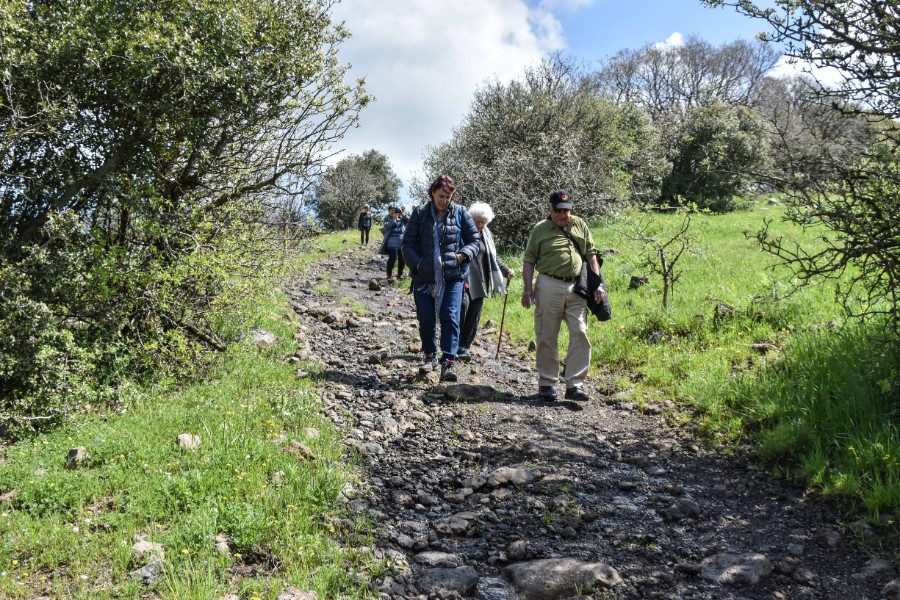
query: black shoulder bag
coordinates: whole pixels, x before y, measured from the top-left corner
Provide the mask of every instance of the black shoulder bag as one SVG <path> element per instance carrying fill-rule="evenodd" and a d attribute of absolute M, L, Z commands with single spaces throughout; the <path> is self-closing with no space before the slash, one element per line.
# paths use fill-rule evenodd
<path fill-rule="evenodd" d="M 572 235 L 565 228 L 561 228 L 564 234 L 571 241 L 581 257 L 583 262 L 581 271 L 573 291 L 587 301 L 588 310 L 600 321 L 609 321 L 612 316 L 608 290 L 599 304 L 595 299 L 595 292 L 601 286 L 606 290 L 605 282 L 601 273 L 595 274 L 591 268 L 579 245 Z M 598 266 L 602 268 L 603 261 L 602 257 L 597 256 Z"/>

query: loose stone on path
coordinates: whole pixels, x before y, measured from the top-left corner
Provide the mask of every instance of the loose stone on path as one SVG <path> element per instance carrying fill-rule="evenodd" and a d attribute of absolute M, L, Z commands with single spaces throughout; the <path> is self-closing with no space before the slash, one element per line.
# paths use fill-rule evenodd
<path fill-rule="evenodd" d="M 596 589 L 612 589 L 623 581 L 614 568 L 601 563 L 588 563 L 568 558 L 546 559 L 516 564 L 506 568 L 505 572 L 511 580 L 516 590 L 524 600 L 552 600 L 572 596 L 582 591 L 592 591 Z"/>

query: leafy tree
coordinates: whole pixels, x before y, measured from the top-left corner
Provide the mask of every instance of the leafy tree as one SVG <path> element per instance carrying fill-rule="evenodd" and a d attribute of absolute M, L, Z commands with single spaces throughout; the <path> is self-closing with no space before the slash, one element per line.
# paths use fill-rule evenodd
<path fill-rule="evenodd" d="M 763 169 L 767 161 L 768 151 L 768 130 L 762 117 L 749 108 L 716 103 L 706 107 L 695 108 L 689 112 L 681 129 L 681 136 L 673 141 L 672 154 L 673 165 L 671 173 L 664 179 L 662 198 L 672 203 L 688 201 L 713 210 L 722 210 L 729 208 L 731 200 L 739 191 L 747 179 L 747 170 Z"/>
<path fill-rule="evenodd" d="M 900 95 L 896 67 L 900 30 L 896 29 L 900 8 L 899 0 L 774 0 L 775 8 L 764 8 L 749 0 L 703 0 L 711 6 L 730 5 L 745 14 L 762 20 L 772 28 L 762 37 L 784 44 L 788 55 L 817 67 L 835 68 L 841 79 L 837 86 L 817 85 L 812 98 L 847 115 L 883 121 L 878 137 L 861 148 L 857 156 L 832 157 L 825 147 L 819 158 L 836 177 L 809 182 L 804 172 L 791 171 L 789 187 L 798 191 L 788 198 L 787 218 L 804 226 L 825 226 L 821 249 L 807 250 L 760 231 L 764 248 L 785 260 L 804 283 L 832 277 L 844 282 L 838 296 L 851 313 L 862 318 L 884 313 L 895 337 L 900 336 L 900 284 L 900 228 L 897 220 L 900 185 L 900 163 L 897 152 L 900 132 L 893 122 L 900 116 Z"/>
<path fill-rule="evenodd" d="M 401 186 L 401 180 L 395 173 L 388 157 L 372 148 L 361 155 L 361 163 L 365 170 L 372 179 L 376 190 L 369 203 L 372 207 L 386 209 L 389 205 L 397 203 L 400 199 L 399 190 Z"/>
<path fill-rule="evenodd" d="M 765 74 L 777 61 L 778 53 L 769 45 L 739 40 L 716 47 L 696 37 L 689 37 L 682 46 L 647 45 L 637 50 L 623 50 L 607 59 L 592 79 L 596 88 L 619 102 L 633 103 L 645 109 L 651 115 L 672 163 L 657 202 L 664 205 L 680 202 L 696 203 L 700 207 L 721 209 L 728 207 L 726 200 L 740 188 L 745 179 L 740 172 L 750 170 L 763 170 L 765 153 L 765 137 L 761 122 L 749 108 L 758 104 L 765 85 Z"/>
<path fill-rule="evenodd" d="M 302 195 L 324 167 L 321 162 L 368 101 L 360 81 L 347 86 L 335 51 L 347 33 L 330 22 L 331 0 L 58 0 L 54 1 L 10 0 L 0 5 L 0 320 L 4 335 L 0 347 L 0 413 L 6 422 L 28 413 L 52 419 L 65 403 L 74 404 L 89 394 L 81 382 L 119 380 L 124 370 L 172 365 L 183 372 L 198 364 L 194 357 L 201 346 L 223 347 L 224 307 L 247 297 L 239 273 L 265 274 L 275 267 L 268 246 L 272 232 L 260 231 L 273 203 Z"/>
<path fill-rule="evenodd" d="M 355 225 L 362 205 L 375 196 L 377 188 L 362 164 L 346 158 L 327 170 L 322 178 L 321 184 L 317 187 L 315 203 L 319 220 L 329 229 L 338 230 L 348 229 Z"/>
<path fill-rule="evenodd" d="M 633 107 L 615 106 L 598 95 L 582 74 L 579 66 L 556 56 L 525 72 L 522 78 L 506 83 L 490 82 L 477 91 L 468 113 L 449 141 L 428 151 L 424 161 L 424 175 L 417 185 L 420 197 L 425 198 L 424 189 L 436 173 L 448 172 L 459 184 L 459 198 L 464 203 L 483 201 L 490 203 L 498 216 L 491 227 L 503 244 L 520 244 L 524 242 L 531 227 L 545 215 L 547 199 L 551 190 L 562 187 L 575 195 L 578 214 L 589 218 L 601 214 L 612 204 L 654 187 L 657 194 L 664 162 L 655 131 L 645 113 Z"/>
<path fill-rule="evenodd" d="M 768 77 L 759 99 L 759 111 L 769 122 L 772 132 L 768 147 L 772 158 L 766 171 L 756 170 L 748 174 L 783 191 L 788 191 L 790 185 L 798 189 L 826 180 L 832 181 L 839 178 L 835 165 L 849 164 L 869 147 L 879 126 L 863 116 L 851 114 L 830 102 L 823 102 L 819 96 L 819 85 L 808 74 L 788 77 Z"/>
<path fill-rule="evenodd" d="M 368 204 L 373 208 L 384 208 L 399 201 L 400 180 L 394 172 L 387 157 L 375 150 L 370 150 L 360 155 L 353 155 L 340 161 L 325 171 L 316 189 L 313 203 L 319 218 L 330 229 L 344 229 L 355 227 L 362 204 Z"/>

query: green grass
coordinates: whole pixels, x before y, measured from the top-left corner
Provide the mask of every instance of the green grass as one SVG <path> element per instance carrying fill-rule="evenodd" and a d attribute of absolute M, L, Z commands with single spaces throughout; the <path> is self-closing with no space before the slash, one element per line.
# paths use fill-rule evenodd
<path fill-rule="evenodd" d="M 674 400 L 678 409 L 668 415 L 674 423 L 695 422 L 698 433 L 722 447 L 750 438 L 758 445 L 760 456 L 778 470 L 846 500 L 870 513 L 900 510 L 900 468 L 896 459 L 900 438 L 895 428 L 898 354 L 880 343 L 878 323 L 863 327 L 847 323 L 835 299 L 834 283 L 806 287 L 791 295 L 792 274 L 760 249 L 752 235 L 773 219 L 772 232 L 813 248 L 816 233 L 781 222 L 782 207 L 762 203 L 747 210 L 720 215 L 695 215 L 690 231 L 697 237 L 694 254 L 685 254 L 677 265 L 683 273 L 664 312 L 660 279 L 652 276 L 650 285 L 629 291 L 631 275 L 648 274 L 641 248 L 616 231 L 622 224 L 596 224 L 592 230 L 597 248 L 616 250 L 606 256 L 603 271 L 609 287 L 614 314 L 613 320 L 602 324 L 591 318 L 592 375 L 603 390 L 641 405 Z M 533 313 L 520 307 L 521 279 L 517 278 L 511 288 L 504 329 L 523 345 L 533 338 Z M 483 317 L 499 323 L 503 298 L 487 299 Z M 773 344 L 780 349 L 762 355 L 749 347 L 757 343 Z M 722 303 L 735 309 L 730 316 L 718 317 L 715 305 Z M 657 216 L 661 228 L 672 225 L 678 216 Z M 503 258 L 520 273 L 521 256 Z M 661 333 L 664 339 L 652 344 L 650 335 Z M 565 356 L 566 335 L 561 335 L 561 356 Z"/>
<path fill-rule="evenodd" d="M 345 460 L 338 433 L 319 414 L 315 379 L 299 379 L 284 357 L 297 350 L 285 299 L 273 292 L 259 300 L 254 325 L 276 332 L 283 342 L 265 351 L 241 344 L 220 358 L 208 381 L 179 388 L 163 381 L 154 389 L 130 389 L 118 413 L 101 413 L 1 449 L 0 494 L 15 493 L 0 503 L 0 597 L 132 598 L 143 595 L 205 599 L 236 592 L 242 598 L 273 598 L 287 585 L 318 591 L 319 597 L 370 598 L 378 594 L 358 583 L 356 573 L 377 574 L 390 567 L 357 549 L 372 546 L 367 524 L 343 513 L 337 495 L 359 475 Z M 755 232 L 767 217 L 778 219 L 780 209 L 759 205 L 751 211 L 697 218 L 692 229 L 698 237 L 697 254 L 683 258 L 683 273 L 666 312 L 662 310 L 658 280 L 638 290 L 627 290 L 631 275 L 642 273 L 640 252 L 608 226 L 594 227 L 596 245 L 618 251 L 606 257 L 604 272 L 610 287 L 615 319 L 608 323 L 592 322 L 593 376 L 600 388 L 640 404 L 672 399 L 678 408 L 669 415 L 674 422 L 695 421 L 698 432 L 722 448 L 750 437 L 773 470 L 801 479 L 823 493 L 842 498 L 871 515 L 900 509 L 896 399 L 899 362 L 888 346 L 876 343 L 876 325 L 825 328 L 824 323 L 844 321 L 830 286 L 810 287 L 785 298 L 791 276 L 743 234 Z M 130 550 L 138 535 L 165 546 L 166 558 L 163 576 L 148 590 L 127 575 L 143 564 Z M 513 281 L 504 328 L 519 342 L 523 359 L 534 360 L 523 348 L 533 337 L 533 313 L 520 307 L 521 279 Z M 323 236 L 295 255 L 295 270 L 347 247 L 347 232 Z M 86 467 L 67 471 L 64 457 L 75 446 L 85 446 L 92 457 Z M 301 460 L 283 449 L 295 441 L 311 447 L 315 460 Z M 181 432 L 201 436 L 197 451 L 179 450 L 176 439 Z M 500 322 L 503 298 L 487 299 L 484 318 Z M 777 223 L 780 232 L 813 245 L 814 234 Z M 230 537 L 230 555 L 218 555 L 213 544 L 219 533 Z M 748 347 L 753 342 L 773 343 L 781 349 L 762 356 Z M 734 307 L 733 316 L 713 317 L 718 302 Z M 505 259 L 520 274 L 521 258 L 508 255 Z M 659 331 L 666 339 L 654 344 L 647 337 Z M 493 351 L 496 338 L 481 340 Z"/>
<path fill-rule="evenodd" d="M 94 416 L 4 448 L 0 460 L 0 493 L 13 492 L 12 498 L 0 504 L 0 597 L 131 598 L 152 592 L 166 598 L 212 598 L 235 592 L 243 598 L 273 598 L 288 585 L 317 591 L 321 597 L 369 598 L 375 594 L 359 584 L 353 574 L 384 567 L 355 549 L 372 544 L 364 523 L 344 515 L 337 497 L 357 476 L 354 466 L 346 462 L 339 436 L 330 423 L 320 417 L 315 381 L 299 379 L 284 357 L 296 350 L 291 324 L 278 316 L 286 311 L 286 301 L 273 294 L 260 300 L 256 324 L 281 336 L 281 344 L 263 351 L 244 342 L 222 356 L 209 380 L 180 389 L 163 385 L 156 389 L 130 390 L 120 412 Z M 146 564 L 130 550 L 139 535 L 165 548 L 164 574 L 148 591 L 128 573 Z M 88 464 L 72 471 L 64 467 L 68 450 L 83 445 L 91 455 Z M 180 449 L 176 437 L 183 432 L 199 436 L 202 444 L 194 451 Z M 304 459 L 284 450 L 294 441 L 310 447 L 315 459 Z M 215 536 L 223 534 L 230 539 L 230 553 L 223 555 L 215 550 Z M 254 577 L 240 575 L 254 568 Z"/>
<path fill-rule="evenodd" d="M 355 315 L 360 316 L 368 316 L 372 314 L 372 312 L 362 304 L 359 302 L 349 298 L 342 298 L 340 302 L 344 305 L 348 306 Z"/>
<path fill-rule="evenodd" d="M 897 429 L 896 385 L 898 369 L 897 360 L 888 347 L 875 342 L 877 331 L 870 327 L 853 325 L 839 335 L 826 331 L 817 331 L 798 336 L 783 360 L 753 377 L 737 380 L 725 390 L 722 400 L 745 424 L 757 426 L 760 456 L 787 473 L 800 477 L 825 493 L 838 496 L 858 497 L 867 511 L 874 516 L 885 510 L 894 511 L 900 504 L 900 433 Z"/>

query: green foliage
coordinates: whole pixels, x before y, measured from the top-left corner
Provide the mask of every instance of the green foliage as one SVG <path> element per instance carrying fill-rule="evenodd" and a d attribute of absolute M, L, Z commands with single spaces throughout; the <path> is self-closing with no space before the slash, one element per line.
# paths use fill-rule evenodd
<path fill-rule="evenodd" d="M 287 199 L 297 199 L 322 170 L 323 153 L 354 121 L 367 100 L 360 83 L 345 86 L 335 50 L 347 33 L 329 22 L 330 1 L 228 0 L 223 2 L 100 0 L 36 3 L 18 0 L 3 3 L 0 27 L 0 140 L 0 331 L 0 411 L 4 424 L 40 423 L 27 418 L 58 415 L 67 399 L 76 405 L 128 373 L 155 372 L 196 373 L 203 349 L 226 347 L 225 310 L 239 309 L 265 276 L 278 276 L 276 243 L 287 231 L 272 224 Z"/>
<path fill-rule="evenodd" d="M 77 311 L 67 308 L 58 313 L 65 297 L 88 290 L 79 290 L 78 281 L 88 280 L 97 283 L 98 290 L 93 294 L 96 309 L 110 303 L 110 294 L 104 290 L 102 272 L 80 278 L 78 272 L 86 252 L 72 241 L 79 237 L 77 222 L 71 218 L 54 219 L 48 230 L 52 237 L 43 247 L 30 247 L 28 254 L 15 265 L 0 255 L 0 399 L 0 420 L 6 434 L 54 425 L 66 414 L 79 411 L 88 404 L 109 396 L 108 386 L 124 359 L 116 338 L 112 337 L 106 345 L 97 345 L 97 323 L 81 318 Z M 43 288 L 46 293 L 34 298 L 33 287 Z"/>
<path fill-rule="evenodd" d="M 401 185 L 401 179 L 395 174 L 387 156 L 371 148 L 362 154 L 361 159 L 366 171 L 375 181 L 375 193 L 370 206 L 378 208 L 385 208 L 391 204 L 397 203 L 399 199 L 399 189 Z"/>
<path fill-rule="evenodd" d="M 525 72 L 521 79 L 508 82 L 490 82 L 476 92 L 471 108 L 449 142 L 429 150 L 423 166 L 429 180 L 435 173 L 448 172 L 458 183 L 458 200 L 465 204 L 480 201 L 489 202 L 497 216 L 491 227 L 501 244 L 523 245 L 533 224 L 546 214 L 547 198 L 554 189 L 563 187 L 573 194 L 580 214 L 591 217 L 602 214 L 616 203 L 637 193 L 657 194 L 660 175 L 665 166 L 658 136 L 646 114 L 632 106 L 618 107 L 598 93 L 577 66 L 555 57 Z M 419 196 L 425 199 L 426 182 L 419 182 Z"/>
<path fill-rule="evenodd" d="M 896 427 L 897 410 L 895 400 L 900 373 L 900 357 L 892 347 L 879 342 L 877 327 L 853 326 L 839 333 L 818 330 L 796 336 L 783 359 L 753 378 L 741 378 L 722 391 L 729 410 L 743 416 L 744 425 L 759 428 L 759 456 L 811 482 L 826 493 L 857 496 L 873 515 L 900 507 L 900 432 Z"/>
<path fill-rule="evenodd" d="M 727 202 L 746 184 L 748 172 L 760 172 L 766 165 L 768 131 L 757 111 L 772 87 L 765 75 L 777 62 L 779 54 L 772 46 L 764 43 L 739 40 L 716 47 L 692 35 L 683 44 L 668 46 L 649 44 L 637 50 L 622 50 L 608 58 L 593 77 L 596 87 L 622 105 L 639 107 L 650 115 L 653 125 L 658 132 L 669 162 L 663 166 L 661 194 L 640 196 L 642 204 L 657 203 L 666 207 L 683 201 L 714 210 L 732 209 Z"/>
<path fill-rule="evenodd" d="M 375 150 L 370 150 L 360 155 L 354 155 L 341 160 L 334 167 L 329 167 L 320 180 L 313 203 L 319 219 L 330 229 L 344 229 L 355 227 L 363 204 L 369 204 L 371 208 L 383 208 L 398 201 L 401 182 L 394 172 L 387 157 Z"/>
<path fill-rule="evenodd" d="M 664 180 L 662 190 L 662 202 L 670 204 L 687 201 L 703 208 L 719 211 L 732 208 L 729 201 L 742 189 L 748 178 L 747 173 L 765 171 L 768 153 L 768 130 L 762 117 L 749 108 L 728 106 L 722 103 L 715 103 L 706 107 L 695 108 L 688 113 L 678 136 L 671 147 L 672 171 Z"/>
<path fill-rule="evenodd" d="M 790 171 L 782 185 L 790 190 L 788 219 L 797 224 L 827 227 L 821 236 L 824 248 L 814 253 L 761 233 L 766 249 L 791 265 L 802 282 L 821 279 L 841 279 L 845 285 L 838 295 L 849 312 L 865 319 L 879 319 L 883 313 L 894 342 L 900 341 L 900 298 L 897 293 L 900 264 L 897 258 L 900 247 L 896 224 L 900 137 L 895 122 L 900 115 L 900 98 L 896 78 L 896 49 L 900 36 L 895 23 L 900 3 L 896 0 L 775 0 L 776 9 L 749 1 L 704 0 L 708 5 L 734 5 L 738 11 L 767 23 L 772 29 L 764 36 L 785 44 L 788 55 L 842 74 L 836 86 L 816 84 L 809 95 L 816 104 L 830 106 L 858 126 L 862 119 L 871 126 L 863 130 L 870 135 L 852 148 L 859 153 L 835 152 L 826 144 L 815 157 L 822 166 L 817 169 L 832 176 L 822 179 L 805 167 L 810 162 L 809 153 L 787 144 L 788 165 L 801 167 Z"/>
<path fill-rule="evenodd" d="M 769 148 L 772 155 L 766 173 L 761 178 L 766 184 L 782 191 L 808 188 L 820 182 L 840 179 L 836 169 L 841 165 L 852 164 L 871 144 L 878 128 L 886 124 L 858 116 L 846 114 L 840 104 L 822 102 L 819 96 L 820 86 L 806 74 L 793 77 L 768 78 L 759 105 L 759 111 L 769 121 L 772 131 Z"/>
<path fill-rule="evenodd" d="M 820 232 L 821 244 L 813 250 L 772 235 L 766 227 L 758 234 L 764 248 L 780 258 L 794 271 L 799 282 L 808 283 L 824 279 L 840 280 L 837 296 L 848 314 L 863 319 L 884 315 L 888 319 L 879 322 L 884 323 L 893 339 L 900 339 L 900 227 L 895 216 L 900 210 L 900 162 L 873 159 L 864 161 L 853 167 L 842 168 L 843 179 L 839 185 L 819 185 L 798 195 L 789 205 L 785 218 Z"/>
<path fill-rule="evenodd" d="M 320 417 L 312 380 L 296 378 L 295 370 L 280 359 L 296 349 L 289 323 L 275 316 L 287 309 L 286 301 L 257 296 L 256 323 L 278 334 L 284 342 L 265 352 L 247 344 L 231 347 L 216 367 L 217 379 L 172 390 L 150 388 L 129 392 L 117 413 L 80 419 L 76 426 L 62 427 L 4 447 L 0 463 L 0 489 L 14 493 L 0 504 L 0 597 L 25 599 L 40 596 L 110 599 L 154 594 L 172 598 L 210 598 L 233 593 L 246 597 L 275 593 L 290 584 L 317 591 L 321 597 L 368 598 L 373 595 L 352 576 L 383 567 L 352 548 L 371 546 L 365 524 L 343 514 L 337 496 L 356 476 L 330 423 Z M 166 557 L 163 577 L 148 590 L 129 576 L 129 572 L 147 563 L 130 550 L 138 536 L 163 545 Z M 65 468 L 66 452 L 74 446 L 86 446 L 91 458 L 86 466 L 72 471 Z M 201 444 L 194 452 L 178 448 L 177 435 L 188 432 L 200 436 Z M 316 460 L 305 460 L 285 450 L 295 441 L 308 445 Z M 216 535 L 229 536 L 229 554 L 219 554 L 214 547 Z M 244 579 L 237 573 L 258 568 L 256 577 Z M 316 428 L 318 436 L 309 435 L 307 428 Z M 275 573 L 266 567 L 277 564 Z"/>

